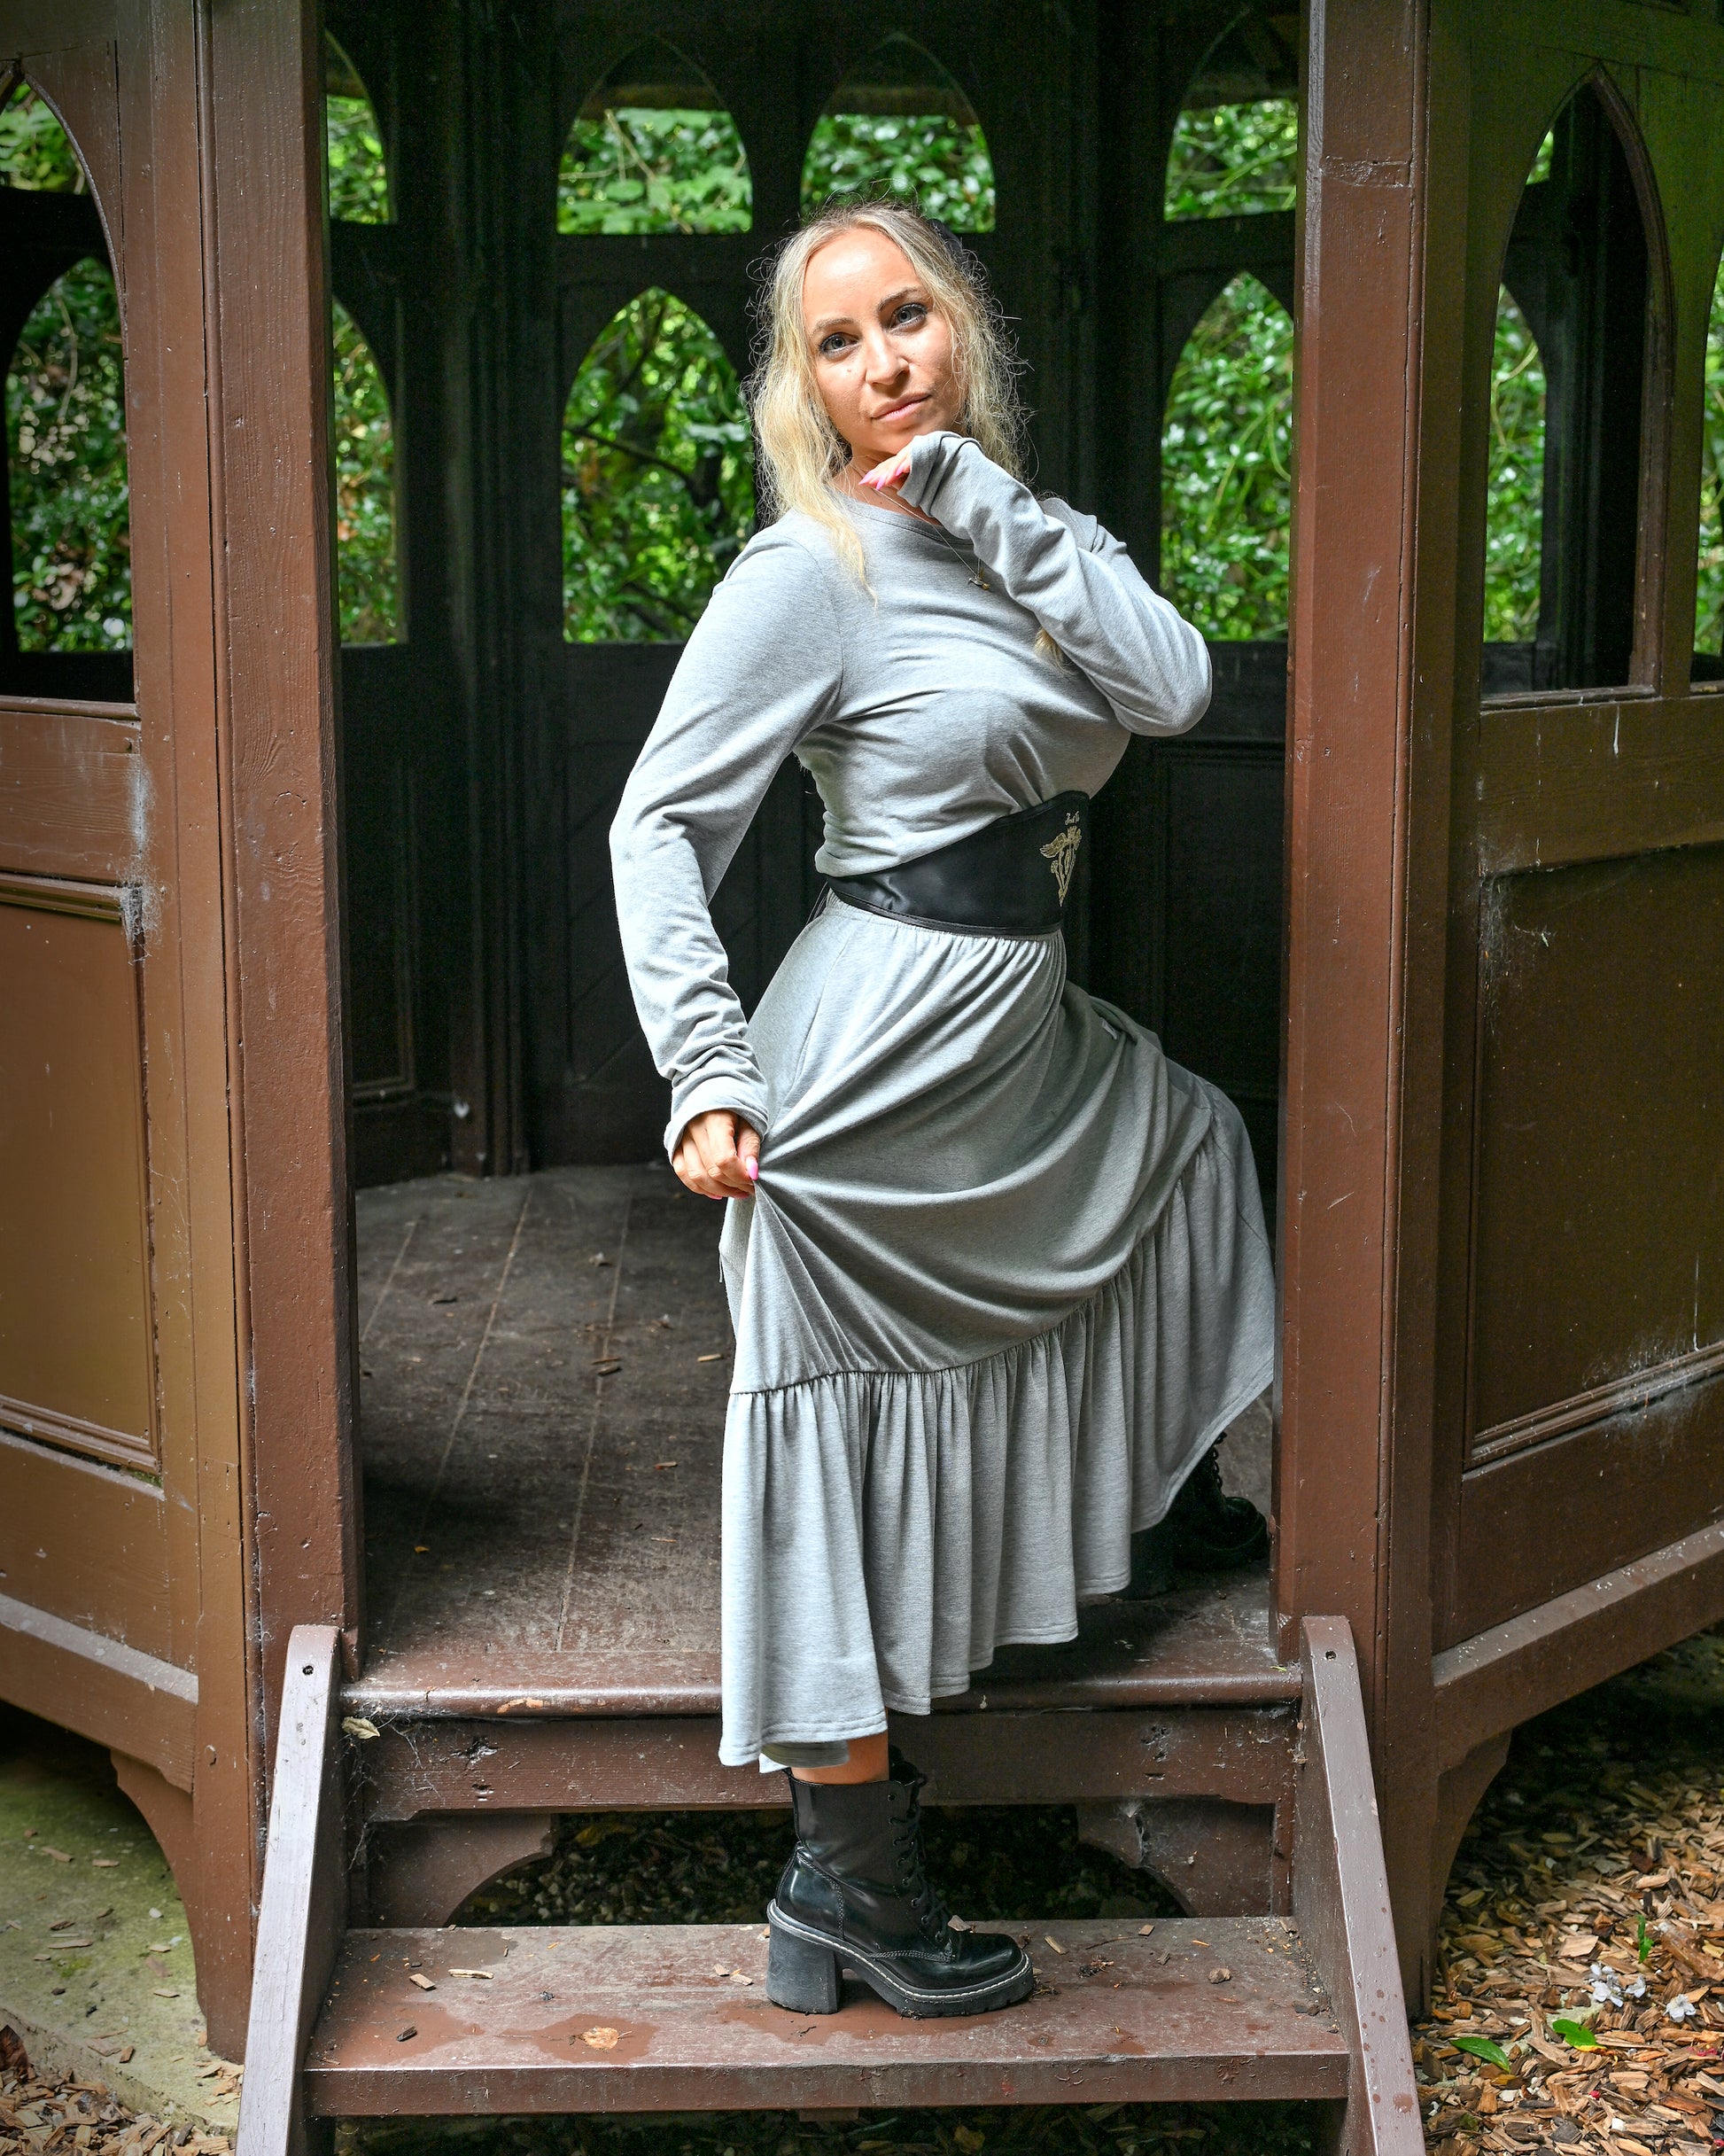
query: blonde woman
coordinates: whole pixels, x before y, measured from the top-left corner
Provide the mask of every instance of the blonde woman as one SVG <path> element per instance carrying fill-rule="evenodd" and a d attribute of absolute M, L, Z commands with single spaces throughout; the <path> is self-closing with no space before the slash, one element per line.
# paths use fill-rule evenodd
<path fill-rule="evenodd" d="M 1029 1959 L 1011 1937 L 953 1929 L 922 1868 L 915 1769 L 887 1743 L 886 1721 L 964 1691 L 1001 1644 L 1071 1639 L 1079 1599 L 1128 1586 L 1133 1531 L 1153 1527 L 1271 1369 L 1273 1277 L 1248 1142 L 1238 1114 L 1215 1089 L 1167 1063 L 1153 1035 L 1068 983 L 1060 923 L 1092 797 L 1136 735 L 1177 735 L 1200 719 L 1210 692 L 1206 645 L 1094 520 L 1021 483 L 1013 361 L 979 270 L 942 230 L 902 205 L 830 210 L 784 245 L 766 298 L 766 349 L 752 388 L 758 459 L 773 517 L 713 594 L 629 783 L 611 836 L 618 910 L 639 1017 L 673 1093 L 667 1147 L 690 1189 L 730 1201 L 721 1253 L 737 1337 L 723 1466 L 723 1761 L 788 1770 L 797 1844 L 770 1910 L 769 1996 L 798 2012 L 834 2012 L 846 1968 L 905 2014 L 970 2013 L 1029 1995 Z M 824 800 L 826 895 L 749 1022 L 730 986 L 709 901 L 776 771 L 794 753 Z"/>

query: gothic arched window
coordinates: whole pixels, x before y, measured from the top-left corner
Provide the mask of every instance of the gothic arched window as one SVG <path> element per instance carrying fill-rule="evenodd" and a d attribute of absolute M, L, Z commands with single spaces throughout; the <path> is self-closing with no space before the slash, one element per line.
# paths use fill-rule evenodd
<path fill-rule="evenodd" d="M 394 440 L 389 394 L 373 351 L 346 308 L 332 302 L 332 410 L 339 634 L 343 644 L 396 642 L 401 634 L 396 518 Z"/>
<path fill-rule="evenodd" d="M 384 224 L 391 217 L 387 167 L 382 132 L 365 83 L 336 39 L 324 34 L 326 159 L 329 214 L 335 222 Z"/>
<path fill-rule="evenodd" d="M 1266 639 L 1286 634 L 1291 488 L 1293 324 L 1285 309 L 1254 276 L 1241 272 L 1200 317 L 1175 368 L 1163 419 L 1161 582 L 1168 595 L 1207 636 L 1217 639 Z"/>
<path fill-rule="evenodd" d="M 594 339 L 576 377 L 563 414 L 562 472 L 564 635 L 570 642 L 676 641 L 687 636 L 717 582 L 747 538 L 754 515 L 751 437 L 741 387 L 728 358 L 702 316 L 668 292 L 653 287 L 625 305 Z"/>
<path fill-rule="evenodd" d="M 1642 452 L 1642 416 L 1652 249 L 1630 152 L 1633 124 L 1603 82 L 1588 80 L 1569 97 L 1533 160 L 1506 246 L 1494 333 L 1484 572 L 1485 690 L 1502 693 L 1627 684 L 1635 664 Z"/>
<path fill-rule="evenodd" d="M 1168 163 L 1165 208 L 1167 219 L 1179 221 L 1291 209 L 1295 204 L 1299 113 L 1292 98 L 1272 97 L 1183 109 L 1178 117 Z"/>
<path fill-rule="evenodd" d="M 1494 337 L 1487 474 L 1487 523 L 1485 579 L 1484 639 L 1489 644 L 1530 644 L 1537 633 L 1540 605 L 1547 384 L 1542 355 L 1526 317 L 1505 287 L 1500 288 Z"/>
<path fill-rule="evenodd" d="M 747 155 L 732 117 L 707 77 L 664 41 L 655 37 L 628 53 L 586 97 L 571 127 L 563 152 L 557 190 L 557 230 L 570 235 L 729 232 L 749 230 L 752 222 L 752 186 Z"/>
<path fill-rule="evenodd" d="M 132 641 L 132 602 L 121 316 L 113 276 L 104 254 L 91 253 L 71 261 L 50 284 L 25 319 L 8 359 L 5 380 L 7 475 L 12 556 L 12 641 L 19 652 L 128 650 Z M 0 112 L 0 180 L 20 190 L 87 194 L 88 179 L 64 128 L 46 102 L 25 87 Z"/>
<path fill-rule="evenodd" d="M 812 214 L 835 198 L 889 195 L 916 201 L 925 213 L 963 232 L 990 232 L 995 226 L 996 192 L 993 166 L 982 125 L 959 85 L 938 62 L 908 38 L 894 33 L 838 86 L 814 130 L 804 161 L 801 191 L 804 214 Z"/>

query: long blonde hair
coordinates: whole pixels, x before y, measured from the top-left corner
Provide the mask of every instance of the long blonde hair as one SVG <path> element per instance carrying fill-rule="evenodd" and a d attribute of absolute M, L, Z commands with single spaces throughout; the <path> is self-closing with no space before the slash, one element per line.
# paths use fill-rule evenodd
<path fill-rule="evenodd" d="M 863 544 L 836 485 L 852 454 L 827 414 L 816 382 L 803 310 L 803 287 L 808 262 L 820 247 L 846 230 L 877 230 L 902 250 L 951 330 L 954 364 L 963 393 L 961 424 L 994 463 L 1022 478 L 1024 414 L 1016 386 L 1021 365 L 1012 346 L 1006 319 L 975 260 L 912 206 L 896 200 L 872 199 L 827 207 L 779 247 L 761 295 L 756 365 L 748 385 L 754 422 L 757 484 L 764 521 L 800 510 L 826 527 L 841 558 L 866 582 Z"/>

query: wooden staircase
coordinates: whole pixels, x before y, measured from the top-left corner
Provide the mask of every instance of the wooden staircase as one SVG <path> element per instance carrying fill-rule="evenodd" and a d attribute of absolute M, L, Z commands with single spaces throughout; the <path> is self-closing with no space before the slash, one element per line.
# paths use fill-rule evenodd
<path fill-rule="evenodd" d="M 342 1718 L 391 1713 L 429 1812 L 457 1809 L 464 1775 L 466 1826 L 498 1856 L 543 1805 L 558 1752 L 579 1810 L 613 1776 L 630 1792 L 599 1800 L 670 1809 L 703 1786 L 705 1719 L 662 1715 L 668 1700 L 637 1701 L 638 1719 L 547 1717 L 536 1694 L 518 1700 L 529 1721 L 486 1721 L 495 1742 L 459 1736 L 485 1703 L 464 1696 L 437 1702 L 339 1685 L 338 1633 L 312 1626 L 293 1632 L 282 1708 L 250 2022 L 238 2156 L 302 2156 L 327 2146 L 338 2117 L 1292 2098 L 1322 2106 L 1323 2145 L 1349 2156 L 1414 2156 L 1423 2146 L 1353 1642 L 1340 1620 L 1310 1619 L 1286 1701 L 1184 1696 L 1152 1718 L 1115 1701 L 1136 1755 L 1088 1786 L 1116 1801 L 1095 1807 L 1089 1831 L 1113 1847 L 1124 1836 L 1152 1862 L 1161 1810 L 1205 1802 L 1197 1756 L 1232 1763 L 1213 1786 L 1239 1790 L 1241 1756 L 1285 1795 L 1270 1809 L 1261 1908 L 1163 1920 L 1010 1925 L 1032 1950 L 1039 1989 L 1023 2006 L 972 2019 L 905 2022 L 858 1988 L 829 2020 L 787 2013 L 765 1998 L 765 1926 L 476 1928 L 433 1924 L 348 1925 L 352 1825 L 391 1805 L 389 1745 L 344 1740 Z M 1013 1691 L 994 1686 L 997 1711 L 937 1715 L 917 1729 L 917 1752 L 937 1761 L 932 1797 L 965 1802 L 963 1758 L 980 1746 L 990 1801 L 1050 1801 L 1037 1755 L 1099 1730 L 1080 1708 Z M 398 1851 L 392 1902 L 412 1903 L 412 1865 Z M 1167 1795 L 1158 1808 L 1158 1775 L 1183 1757 Z M 343 1763 L 356 1750 L 365 1757 L 361 1788 Z"/>

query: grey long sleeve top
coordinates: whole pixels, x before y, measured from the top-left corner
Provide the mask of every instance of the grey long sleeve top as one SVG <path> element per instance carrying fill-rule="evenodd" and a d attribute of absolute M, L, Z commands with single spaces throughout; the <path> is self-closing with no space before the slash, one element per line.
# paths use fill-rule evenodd
<path fill-rule="evenodd" d="M 826 810 L 818 867 L 832 876 L 870 873 L 912 860 L 1069 789 L 1094 794 L 1116 767 L 1130 733 L 1175 735 L 1194 725 L 1208 704 L 1211 674 L 1203 638 L 1142 579 L 1118 540 L 1058 499 L 1038 499 L 964 437 L 946 432 L 916 439 L 903 498 L 936 519 L 939 529 L 883 505 L 856 506 L 869 581 L 863 587 L 813 518 L 788 514 L 749 541 L 712 595 L 676 670 L 656 722 L 629 780 L 610 835 L 618 918 L 637 1012 L 659 1070 L 672 1081 L 669 1149 L 695 1115 L 731 1109 L 765 1134 L 773 1109 L 709 904 L 779 766 L 793 752 L 813 775 Z M 1038 630 L 1060 646 L 1063 665 L 1035 649 Z"/>

